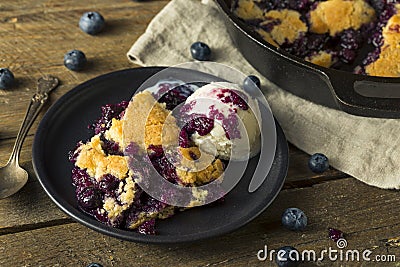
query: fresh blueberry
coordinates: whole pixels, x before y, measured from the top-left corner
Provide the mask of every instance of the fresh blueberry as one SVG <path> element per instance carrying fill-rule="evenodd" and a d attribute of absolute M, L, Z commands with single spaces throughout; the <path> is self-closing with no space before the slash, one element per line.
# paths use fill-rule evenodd
<path fill-rule="evenodd" d="M 94 35 L 102 31 L 105 25 L 105 21 L 103 17 L 100 13 L 96 12 L 85 12 L 80 19 L 79 24 L 80 29 L 86 33 L 91 34 L 89 35 Z"/>
<path fill-rule="evenodd" d="M 311 171 L 312 171 L 315 173 L 322 173 L 329 169 L 329 161 L 327 157 L 323 154 L 319 153 L 314 153 L 310 158 L 308 162 L 308 165 Z"/>
<path fill-rule="evenodd" d="M 243 88 L 248 90 L 251 91 L 251 89 L 254 89 L 254 85 L 260 88 L 261 83 L 259 78 L 257 76 L 253 75 L 250 75 L 246 77 L 243 84 Z"/>
<path fill-rule="evenodd" d="M 76 50 L 70 50 L 72 51 L 68 51 L 64 56 L 64 65 L 69 69 L 74 71 L 78 71 L 83 69 L 87 62 L 86 56 L 85 55 L 82 51 Z"/>
<path fill-rule="evenodd" d="M 206 61 L 210 60 L 211 55 L 211 51 L 210 47 L 206 44 L 202 42 L 196 42 L 192 44 L 190 48 L 191 54 L 194 59 L 201 61 Z"/>
<path fill-rule="evenodd" d="M 102 267 L 104 266 L 98 263 L 91 263 L 86 267 Z"/>
<path fill-rule="evenodd" d="M 1 68 L 0 71 L 0 89 L 7 89 L 11 87 L 13 85 L 14 81 L 14 76 L 12 72 L 7 68 Z"/>
<path fill-rule="evenodd" d="M 279 267 L 294 267 L 299 265 L 299 253 L 294 247 L 290 246 L 285 246 L 278 249 L 277 252 L 276 258 L 276 262 Z"/>
<path fill-rule="evenodd" d="M 289 208 L 287 209 L 286 209 L 282 216 L 281 220 L 283 225 L 287 228 L 291 230 L 298 231 L 304 230 L 307 225 L 307 217 L 303 211 L 297 208 Z"/>

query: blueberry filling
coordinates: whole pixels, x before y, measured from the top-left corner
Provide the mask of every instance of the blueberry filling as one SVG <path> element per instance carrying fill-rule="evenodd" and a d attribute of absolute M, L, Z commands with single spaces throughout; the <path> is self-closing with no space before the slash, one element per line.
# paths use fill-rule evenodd
<path fill-rule="evenodd" d="M 364 67 L 376 61 L 379 57 L 383 43 L 382 29 L 384 28 L 388 21 L 396 12 L 395 6 L 399 1 L 385 0 L 365 0 L 375 11 L 377 15 L 376 19 L 364 24 L 359 28 L 355 29 L 351 28 L 343 30 L 333 35 L 312 33 L 309 31 L 301 33 L 293 42 L 287 40 L 279 45 L 281 49 L 293 55 L 321 65 L 337 69 L 350 70 L 358 74 L 367 74 Z M 301 20 L 310 28 L 311 24 L 310 12 L 314 10 L 323 1 L 317 0 L 260 0 L 253 3 L 264 12 L 264 14 L 272 10 L 282 10 L 287 9 L 299 12 Z M 265 19 L 253 18 L 242 19 L 256 32 L 260 29 L 270 33 L 276 26 L 280 24 L 279 20 L 266 17 Z M 319 61 L 315 58 L 322 52 L 327 53 L 330 57 L 330 61 Z M 232 11 L 235 11 L 239 6 L 239 1 L 235 0 L 232 5 Z M 400 32 L 400 27 L 391 27 L 392 32 Z"/>
<path fill-rule="evenodd" d="M 164 88 L 168 88 L 170 90 L 166 90 L 160 97 L 160 93 L 159 93 L 155 96 L 158 101 L 158 102 L 166 104 L 166 108 L 170 110 L 172 110 L 180 104 L 184 102 L 193 92 L 193 91 L 190 87 L 190 86 L 185 85 L 181 85 L 174 87 L 171 89 L 166 85 L 162 85 L 164 90 Z"/>
<path fill-rule="evenodd" d="M 114 118 L 119 119 L 123 116 L 123 112 L 127 107 L 129 103 L 128 101 L 123 101 L 117 104 L 108 104 L 102 107 L 101 110 L 101 117 L 97 120 L 91 125 L 88 127 L 94 130 L 95 134 L 99 134 L 100 133 L 104 134 L 106 130 L 108 130 L 111 126 L 113 117 Z"/>
<path fill-rule="evenodd" d="M 237 106 L 243 110 L 247 110 L 249 107 L 246 101 L 248 100 L 246 96 L 244 95 L 229 89 L 220 89 L 221 93 L 216 96 L 224 103 L 231 103 L 236 106 Z"/>

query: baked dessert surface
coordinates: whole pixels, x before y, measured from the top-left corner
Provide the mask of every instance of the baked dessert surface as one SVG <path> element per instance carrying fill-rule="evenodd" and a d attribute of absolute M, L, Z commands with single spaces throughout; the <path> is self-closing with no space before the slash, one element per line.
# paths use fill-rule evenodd
<path fill-rule="evenodd" d="M 369 75 L 377 76 L 396 77 L 400 77 L 400 11 L 400 4 L 395 6 L 395 12 L 390 18 L 382 30 L 382 36 L 383 42 L 378 51 L 379 55 L 377 59 L 369 64 L 365 65 L 365 73 Z"/>
<path fill-rule="evenodd" d="M 138 182 L 142 182 L 158 173 L 165 179 L 174 184 L 191 188 L 191 198 L 187 200 L 186 209 L 207 203 L 207 198 L 216 194 L 224 196 L 223 188 L 219 186 L 222 181 L 226 162 L 202 151 L 195 145 L 179 147 L 180 128 L 176 119 L 166 107 L 171 105 L 155 99 L 155 94 L 148 91 L 144 91 L 135 95 L 130 102 L 124 102 L 114 105 L 107 105 L 102 108 L 102 116 L 92 126 L 95 134 L 87 141 L 78 143 L 76 148 L 70 154 L 70 159 L 74 166 L 72 172 L 72 182 L 75 187 L 78 205 L 82 210 L 102 222 L 113 227 L 132 230 L 145 234 L 154 234 L 156 219 L 165 219 L 170 217 L 180 209 L 153 198 L 141 189 Z M 197 187 L 214 182 L 212 193 Z M 173 197 L 173 193 L 163 191 L 162 199 Z M 200 159 L 206 159 L 206 165 Z"/>
<path fill-rule="evenodd" d="M 340 0 L 310 1 L 312 0 L 294 1 L 252 0 L 234 0 L 232 6 L 233 12 L 246 23 L 267 42 L 307 61 L 321 66 L 342 69 L 354 68 L 355 73 L 377 76 L 394 77 L 400 77 L 400 61 L 398 49 L 396 49 L 396 42 L 400 33 L 397 29 L 398 21 L 398 7 L 400 1 Z M 363 59 L 357 59 L 358 56 L 363 57 L 360 51 L 363 47 L 368 47 L 370 43 L 376 49 L 370 53 Z M 361 62 L 358 66 L 353 67 L 356 59 Z"/>
<path fill-rule="evenodd" d="M 214 105 L 210 103 L 210 108 L 214 111 L 213 116 L 206 117 L 206 114 L 193 114 L 182 111 L 185 116 L 174 118 L 178 115 L 171 112 L 181 102 L 188 100 L 193 91 L 183 87 L 177 87 L 166 93 L 159 93 L 167 87 L 173 87 L 173 84 L 162 84 L 158 92 L 144 91 L 136 94 L 131 101 L 102 107 L 102 116 L 91 127 L 95 134 L 86 142 L 79 142 L 76 147 L 70 154 L 70 160 L 74 165 L 72 172 L 72 182 L 76 189 L 77 202 L 80 209 L 104 223 L 113 227 L 132 230 L 145 234 L 154 234 L 156 220 L 169 218 L 182 208 L 170 205 L 168 200 L 179 196 L 162 184 L 155 184 L 153 179 L 158 173 L 162 178 L 173 184 L 189 188 L 189 198 L 184 199 L 185 210 L 223 197 L 225 193 L 221 185 L 224 177 L 224 169 L 230 158 L 221 158 L 200 148 L 190 138 L 196 134 L 204 136 L 212 132 L 217 117 L 223 119 L 224 115 L 218 112 Z M 248 109 L 238 94 L 231 90 L 232 84 L 226 85 L 211 83 L 218 91 L 217 98 L 230 108 L 229 116 L 242 112 Z M 159 201 L 142 190 L 143 185 L 160 187 L 161 197 Z M 208 92 L 207 87 L 203 85 L 198 92 Z M 210 185 L 207 189 L 199 188 L 203 185 Z M 181 109 L 186 110 L 187 106 L 183 105 Z M 194 101 L 202 97 L 201 93 Z M 201 116 L 193 119 L 192 115 Z"/>

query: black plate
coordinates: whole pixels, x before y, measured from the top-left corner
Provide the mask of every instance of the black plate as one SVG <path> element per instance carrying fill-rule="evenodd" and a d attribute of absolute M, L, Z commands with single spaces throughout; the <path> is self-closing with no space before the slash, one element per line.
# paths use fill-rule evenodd
<path fill-rule="evenodd" d="M 117 103 L 123 100 L 130 100 L 136 89 L 147 79 L 164 68 L 137 68 L 119 71 L 97 77 L 78 86 L 61 97 L 46 113 L 37 130 L 33 146 L 33 164 L 35 172 L 45 191 L 58 206 L 62 210 L 74 219 L 88 227 L 108 235 L 126 240 L 155 243 L 169 243 L 191 241 L 207 238 L 233 231 L 251 221 L 269 206 L 282 187 L 288 169 L 288 150 L 287 143 L 282 130 L 277 123 L 277 148 L 273 165 L 265 181 L 257 191 L 250 194 L 247 189 L 258 161 L 257 157 L 250 160 L 246 173 L 239 183 L 226 197 L 226 202 L 216 205 L 196 208 L 179 213 L 170 219 L 159 221 L 157 225 L 158 236 L 143 235 L 130 231 L 112 228 L 101 223 L 80 211 L 77 206 L 74 189 L 71 183 L 71 171 L 73 166 L 68 160 L 68 151 L 74 148 L 78 140 L 88 140 L 93 133 L 86 127 L 101 115 L 100 108 L 104 104 Z"/>

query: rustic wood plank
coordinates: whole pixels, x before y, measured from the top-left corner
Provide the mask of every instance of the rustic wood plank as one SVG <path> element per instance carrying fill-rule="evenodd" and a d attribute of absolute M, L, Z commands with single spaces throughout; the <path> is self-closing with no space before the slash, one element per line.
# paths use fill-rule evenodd
<path fill-rule="evenodd" d="M 335 249 L 335 243 L 327 238 L 327 227 L 336 227 L 342 229 L 346 234 L 349 249 L 374 249 L 374 255 L 380 253 L 396 255 L 400 261 L 400 246 L 387 246 L 386 240 L 398 236 L 400 229 L 398 218 L 400 208 L 397 204 L 400 198 L 398 192 L 368 187 L 354 179 L 348 178 L 302 189 L 284 190 L 269 209 L 257 219 L 237 232 L 210 240 L 189 244 L 163 246 L 139 244 L 122 241 L 102 235 L 75 223 L 44 228 L 36 230 L 0 236 L 0 266 L 84 266 L 91 262 L 98 262 L 108 266 L 254 266 L 261 263 L 256 259 L 256 253 L 266 245 L 272 250 L 284 245 L 293 245 L 300 250 L 311 249 L 319 251 L 330 246 Z M 306 211 L 310 224 L 304 232 L 292 232 L 285 229 L 280 225 L 280 215 L 285 208 L 295 205 Z M 342 266 L 340 262 L 324 262 L 321 266 Z M 360 263 L 344 263 L 345 266 L 360 266 Z M 261 265 L 272 266 L 267 261 Z M 364 266 L 377 266 L 372 263 Z"/>
<path fill-rule="evenodd" d="M 34 228 L 43 227 L 47 225 L 53 225 L 71 221 L 62 211 L 57 208 L 44 191 L 37 179 L 34 173 L 31 160 L 31 152 L 33 137 L 29 136 L 25 141 L 21 153 L 21 164 L 28 172 L 29 176 L 28 183 L 16 194 L 8 198 L 0 200 L 0 214 L 6 215 L 0 217 L 0 234 L 21 231 Z M 9 139 L 0 141 L 0 165 L 5 164 L 11 151 L 14 140 Z"/>

